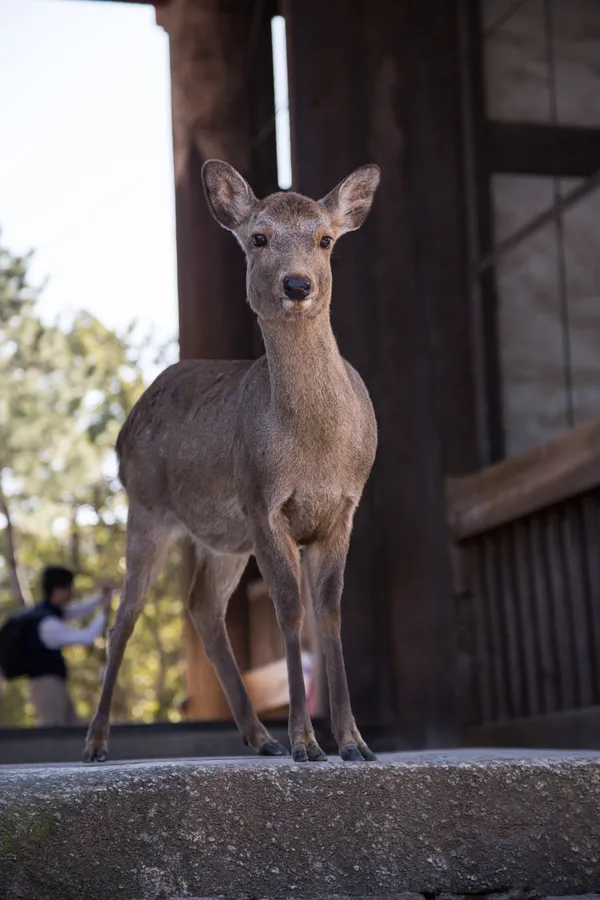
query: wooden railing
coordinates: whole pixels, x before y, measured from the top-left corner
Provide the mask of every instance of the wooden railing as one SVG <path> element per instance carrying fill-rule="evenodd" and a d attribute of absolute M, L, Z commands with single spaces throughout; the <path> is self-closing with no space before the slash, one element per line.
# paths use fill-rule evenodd
<path fill-rule="evenodd" d="M 600 691 L 600 420 L 594 420 L 535 450 L 500 463 L 474 475 L 447 480 L 448 517 L 455 548 L 457 597 L 460 603 L 463 660 L 467 659 L 468 726 L 476 726 L 588 710 L 599 717 Z"/>

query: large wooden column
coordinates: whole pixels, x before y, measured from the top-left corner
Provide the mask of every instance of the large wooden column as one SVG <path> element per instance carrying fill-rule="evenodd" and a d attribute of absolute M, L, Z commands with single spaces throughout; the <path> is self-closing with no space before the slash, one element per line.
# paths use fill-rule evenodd
<path fill-rule="evenodd" d="M 157 20 L 169 34 L 171 64 L 180 335 L 181 358 L 254 358 L 256 346 L 255 325 L 245 298 L 244 258 L 233 237 L 218 226 L 209 213 L 201 184 L 201 167 L 207 158 L 219 158 L 230 162 L 253 183 L 257 191 L 274 189 L 275 158 L 273 140 L 273 89 L 271 79 L 269 3 L 254 3 L 250 0 L 173 0 L 157 9 Z M 230 712 L 215 675 L 190 621 L 186 617 L 187 717 L 194 719 L 230 718 Z M 243 584 L 230 603 L 228 628 L 240 666 L 246 666 L 248 630 L 246 597 Z M 192 550 L 185 550 L 184 580 L 189 585 L 192 569 Z"/>
<path fill-rule="evenodd" d="M 362 372 L 374 401 L 381 434 L 377 461 L 357 517 L 348 566 L 343 605 L 343 633 L 351 692 L 359 724 L 392 727 L 408 747 L 429 747 L 451 744 L 457 739 L 457 669 L 456 626 L 448 564 L 443 485 L 444 472 L 470 468 L 474 461 L 473 408 L 462 204 L 460 78 L 456 5 L 452 0 L 408 0 L 374 3 L 370 0 L 333 0 L 325 5 L 312 0 L 289 0 L 286 5 L 292 124 L 294 188 L 318 198 L 355 167 L 372 160 L 382 166 L 383 176 L 371 217 L 362 231 L 344 238 L 334 257 L 333 325 L 343 353 Z"/>

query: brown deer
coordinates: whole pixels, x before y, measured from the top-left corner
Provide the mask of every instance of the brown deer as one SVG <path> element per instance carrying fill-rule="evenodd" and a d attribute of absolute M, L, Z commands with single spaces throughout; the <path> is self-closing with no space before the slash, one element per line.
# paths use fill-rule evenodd
<path fill-rule="evenodd" d="M 289 685 L 289 740 L 295 762 L 325 760 L 306 708 L 300 641 L 304 610 L 301 598 L 301 569 L 310 586 L 329 685 L 332 728 L 342 759 L 352 761 L 376 759 L 359 734 L 351 709 L 340 634 L 340 606 L 345 566 L 354 513 L 376 456 L 377 428 L 372 404 L 361 377 L 340 355 L 329 321 L 332 280 L 330 257 L 337 238 L 360 227 L 368 215 L 381 174 L 374 164 L 359 168 L 319 202 L 292 192 L 280 192 L 258 201 L 246 181 L 228 164 L 213 159 L 205 163 L 202 174 L 208 203 L 218 223 L 233 232 L 247 256 L 247 299 L 258 318 L 267 354 L 255 361 L 182 361 L 165 370 L 135 404 L 117 440 L 121 479 L 129 498 L 125 584 L 110 640 L 108 660 L 98 708 L 88 730 L 84 761 L 106 761 L 111 699 L 125 648 L 143 605 L 145 593 L 159 571 L 170 539 L 179 533 L 193 537 L 196 550 L 195 588 L 189 611 L 223 687 L 236 722 L 246 742 L 260 754 L 278 756 L 287 751 L 272 738 L 256 716 L 232 652 L 225 625 L 226 607 L 252 553 L 255 557 L 274 602 L 285 645 Z"/>

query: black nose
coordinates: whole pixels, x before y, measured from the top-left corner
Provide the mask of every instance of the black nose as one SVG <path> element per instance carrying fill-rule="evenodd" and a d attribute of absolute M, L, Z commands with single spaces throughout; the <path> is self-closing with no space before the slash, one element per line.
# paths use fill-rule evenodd
<path fill-rule="evenodd" d="M 311 288 L 311 284 L 310 280 L 304 277 L 296 276 L 292 276 L 284 278 L 283 283 L 284 292 L 289 299 L 296 300 L 304 300 L 309 295 Z"/>

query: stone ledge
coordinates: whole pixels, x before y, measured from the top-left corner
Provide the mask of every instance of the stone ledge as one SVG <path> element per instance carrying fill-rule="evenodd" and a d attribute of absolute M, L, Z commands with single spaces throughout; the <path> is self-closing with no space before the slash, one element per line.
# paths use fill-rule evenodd
<path fill-rule="evenodd" d="M 591 893 L 600 888 L 600 754 L 503 751 L 387 755 L 378 764 L 317 764 L 297 766 L 286 760 L 195 760 L 80 766 L 0 767 L 0 890 L 5 900 L 166 900 L 225 897 L 229 900 L 356 898 L 392 900 L 408 893 L 430 899 L 442 895 L 503 895 L 495 900 Z"/>

